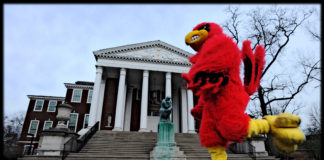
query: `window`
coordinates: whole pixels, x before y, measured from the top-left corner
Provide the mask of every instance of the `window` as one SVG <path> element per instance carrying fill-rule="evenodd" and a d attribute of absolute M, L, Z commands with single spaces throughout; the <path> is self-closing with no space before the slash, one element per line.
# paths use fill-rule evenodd
<path fill-rule="evenodd" d="M 31 155 L 33 151 L 34 147 L 34 145 L 24 145 L 23 155 Z"/>
<path fill-rule="evenodd" d="M 83 128 L 87 128 L 88 126 L 89 118 L 89 114 L 85 114 L 84 119 Z"/>
<path fill-rule="evenodd" d="M 45 130 L 51 128 L 53 124 L 53 121 L 45 121 L 44 124 L 43 130 Z"/>
<path fill-rule="evenodd" d="M 34 136 L 35 137 L 36 137 L 38 128 L 39 121 L 37 120 L 31 120 L 28 132 L 29 134 L 33 134 Z M 32 137 L 28 135 L 27 135 L 27 137 Z"/>
<path fill-rule="evenodd" d="M 47 112 L 55 112 L 56 110 L 57 101 L 51 100 L 50 99 L 48 106 Z"/>
<path fill-rule="evenodd" d="M 75 132 L 76 132 L 78 119 L 78 113 L 71 113 L 70 116 L 70 120 L 68 122 L 68 128 Z"/>
<path fill-rule="evenodd" d="M 71 102 L 81 102 L 82 89 L 73 89 L 72 98 Z"/>
<path fill-rule="evenodd" d="M 34 111 L 42 111 L 43 106 L 44 102 L 44 100 L 36 100 L 34 108 Z"/>
<path fill-rule="evenodd" d="M 93 90 L 89 90 L 87 99 L 87 103 L 91 103 L 92 100 Z"/>

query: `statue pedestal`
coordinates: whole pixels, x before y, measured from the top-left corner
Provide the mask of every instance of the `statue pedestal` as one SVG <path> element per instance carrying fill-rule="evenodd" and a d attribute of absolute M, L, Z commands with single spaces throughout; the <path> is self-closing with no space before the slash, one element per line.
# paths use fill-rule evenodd
<path fill-rule="evenodd" d="M 257 137 L 253 137 L 252 140 L 251 144 L 255 147 L 255 153 L 256 157 L 259 157 L 268 156 L 268 153 L 265 148 L 265 139 L 267 138 L 260 136 L 255 136 Z"/>
<path fill-rule="evenodd" d="M 41 156 L 62 156 L 64 148 L 64 144 L 70 139 L 74 136 L 78 136 L 79 135 L 75 133 L 67 128 L 53 128 L 42 131 L 41 130 L 39 144 L 37 151 L 38 155 Z"/>
<path fill-rule="evenodd" d="M 172 122 L 159 122 L 158 127 L 158 141 L 156 145 L 153 150 L 153 151 L 150 152 L 150 160 L 184 160 L 187 158 L 186 157 L 183 152 L 179 150 L 179 147 L 177 147 L 174 138 L 174 126 Z"/>

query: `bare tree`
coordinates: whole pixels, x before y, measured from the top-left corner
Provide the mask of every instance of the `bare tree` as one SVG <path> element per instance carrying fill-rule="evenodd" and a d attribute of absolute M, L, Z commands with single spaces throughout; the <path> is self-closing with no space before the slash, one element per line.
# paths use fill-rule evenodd
<path fill-rule="evenodd" d="M 308 125 L 308 126 L 305 131 L 306 135 L 306 141 L 302 144 L 297 147 L 301 149 L 310 156 L 310 158 L 318 160 L 322 159 L 321 158 L 321 124 L 321 110 L 319 106 L 317 105 L 313 105 L 309 110 L 308 115 L 310 118 L 310 122 Z"/>
<path fill-rule="evenodd" d="M 317 20 L 313 21 L 307 21 L 309 22 L 305 24 L 305 27 L 307 31 L 313 39 L 314 40 L 318 42 L 321 42 L 320 27 L 319 29 L 320 17 L 318 11 L 319 10 L 314 10 L 315 16 Z M 317 62 L 319 64 L 315 66 L 314 69 L 316 73 L 310 77 L 312 79 L 319 83 L 318 84 L 316 87 L 316 88 L 320 86 L 321 84 L 320 71 L 321 73 L 321 67 L 319 63 L 319 62 L 321 59 Z M 305 60 L 307 58 L 302 57 L 299 59 L 304 59 L 302 62 L 301 60 L 301 65 L 305 68 L 309 69 L 312 68 L 312 64 L 314 64 L 314 59 L 313 61 L 309 60 Z"/>
<path fill-rule="evenodd" d="M 313 70 L 311 71 L 315 74 L 309 75 L 309 79 L 313 80 L 318 83 L 315 87 L 315 88 L 320 87 L 321 83 L 320 72 L 321 74 L 321 68 L 320 63 L 321 59 L 317 60 L 317 61 L 309 59 L 301 58 L 304 59 L 300 61 L 300 64 L 303 68 L 303 74 L 306 75 L 308 70 Z"/>
<path fill-rule="evenodd" d="M 3 130 L 4 142 L 4 157 L 7 159 L 16 159 L 19 155 L 21 152 L 18 146 L 18 141 L 20 137 L 21 132 L 25 116 L 25 113 L 23 112 L 18 112 L 14 114 L 9 116 L 5 115 L 4 118 L 4 126 Z"/>
<path fill-rule="evenodd" d="M 307 129 L 309 135 L 321 134 L 321 111 L 319 106 L 315 105 L 314 106 L 313 105 L 309 111 L 310 123 L 308 126 L 310 126 Z"/>
<path fill-rule="evenodd" d="M 304 88 L 312 79 L 317 74 L 316 69 L 319 65 L 319 61 L 315 63 L 309 64 L 303 68 L 303 76 L 299 82 L 293 79 L 290 74 L 278 72 L 278 63 L 280 66 L 280 59 L 288 54 L 285 49 L 296 31 L 313 13 L 313 9 L 306 11 L 300 11 L 277 7 L 276 5 L 268 9 L 264 9 L 256 8 L 251 10 L 246 14 L 240 13 L 238 8 L 232 7 L 228 7 L 226 11 L 229 13 L 229 19 L 223 26 L 225 31 L 229 32 L 229 33 L 238 44 L 242 38 L 251 40 L 253 50 L 258 45 L 263 45 L 266 52 L 266 65 L 262 74 L 262 80 L 256 95 L 255 93 L 251 98 L 253 102 L 251 103 L 258 106 L 259 110 L 250 110 L 254 117 L 258 117 L 268 115 L 272 115 L 287 111 L 289 107 L 294 113 L 304 106 L 293 101 L 297 94 L 301 93 Z M 291 68 L 295 74 L 299 70 Z"/>
<path fill-rule="evenodd" d="M 229 12 L 231 16 L 229 20 L 226 21 L 225 24 L 222 25 L 222 27 L 226 29 L 226 30 L 230 32 L 233 39 L 236 43 L 237 45 L 240 41 L 238 30 L 239 25 L 241 21 L 238 19 L 240 14 L 239 11 L 239 9 L 234 7 L 229 6 L 226 8 L 226 12 Z"/>
<path fill-rule="evenodd" d="M 307 30 L 315 40 L 321 41 L 321 37 L 319 33 L 313 30 L 315 29 L 311 29 L 311 26 L 310 25 L 309 27 L 308 25 Z"/>
<path fill-rule="evenodd" d="M 307 31 L 311 36 L 314 40 L 319 41 L 321 41 L 320 29 L 319 25 L 320 21 L 320 18 L 318 10 L 314 10 L 315 12 L 315 16 L 316 14 L 317 21 L 308 21 L 308 22 L 305 26 L 305 27 Z"/>

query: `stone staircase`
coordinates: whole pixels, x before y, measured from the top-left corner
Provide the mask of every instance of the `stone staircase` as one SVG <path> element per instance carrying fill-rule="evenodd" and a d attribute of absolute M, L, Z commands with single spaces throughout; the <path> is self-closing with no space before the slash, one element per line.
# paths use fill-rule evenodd
<path fill-rule="evenodd" d="M 66 158 L 66 160 L 80 160 L 84 159 L 97 160 L 116 159 L 120 160 L 125 159 L 149 159 L 149 155 L 150 151 L 154 148 L 155 144 L 157 141 L 157 133 L 141 132 L 118 132 L 102 130 L 96 133 L 81 150 L 79 153 L 70 153 Z"/>
<path fill-rule="evenodd" d="M 94 160 L 110 160 L 114 159 L 123 160 L 135 159 L 148 160 L 150 157 L 150 151 L 152 151 L 154 147 L 157 142 L 157 133 L 145 132 L 118 132 L 103 130 L 96 133 L 81 150 L 79 153 L 70 153 L 66 158 L 66 160 L 83 160 L 87 159 Z M 175 140 L 177 144 L 184 153 L 188 160 L 211 160 L 208 152 L 205 148 L 200 146 L 199 139 L 197 134 L 193 134 L 175 133 Z M 228 151 L 228 160 L 252 160 L 247 154 L 232 154 Z M 261 159 L 264 160 L 271 160 L 269 159 Z"/>

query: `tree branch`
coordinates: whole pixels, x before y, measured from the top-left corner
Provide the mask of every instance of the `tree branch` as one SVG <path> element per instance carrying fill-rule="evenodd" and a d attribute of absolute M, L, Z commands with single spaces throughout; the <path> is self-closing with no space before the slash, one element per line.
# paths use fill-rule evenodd
<path fill-rule="evenodd" d="M 224 28 L 230 32 L 231 36 L 236 42 L 237 45 L 239 42 L 238 26 L 240 22 L 238 19 L 239 15 L 238 12 L 238 8 L 233 8 L 230 6 L 228 6 L 226 10 L 227 13 L 228 11 L 231 15 L 230 21 L 229 19 L 225 24 L 226 25 L 222 25 Z"/>
<path fill-rule="evenodd" d="M 318 62 L 314 64 L 306 76 L 306 78 L 298 87 L 295 92 L 292 93 L 289 97 L 285 97 L 277 98 L 272 99 L 265 103 L 265 105 L 268 105 L 273 102 L 276 101 L 290 100 L 294 98 L 303 88 L 309 81 L 312 73 L 315 69 L 314 68 L 317 64 Z"/>

